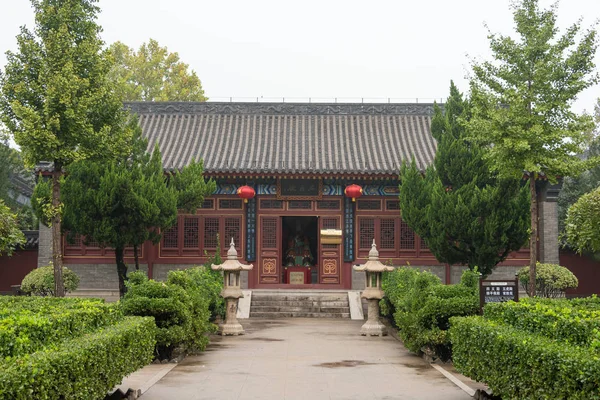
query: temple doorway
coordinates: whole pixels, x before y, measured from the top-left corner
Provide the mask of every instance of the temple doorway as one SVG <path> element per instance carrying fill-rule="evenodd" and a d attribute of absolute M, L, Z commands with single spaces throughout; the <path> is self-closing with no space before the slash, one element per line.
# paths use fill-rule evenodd
<path fill-rule="evenodd" d="M 319 258 L 318 249 L 318 217 L 294 216 L 282 217 L 282 273 L 281 282 L 289 284 L 309 284 L 318 282 L 318 262 Z"/>

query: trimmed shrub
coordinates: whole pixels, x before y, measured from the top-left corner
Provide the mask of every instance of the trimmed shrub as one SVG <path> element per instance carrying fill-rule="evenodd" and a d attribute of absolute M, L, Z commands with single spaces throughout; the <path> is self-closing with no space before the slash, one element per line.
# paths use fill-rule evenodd
<path fill-rule="evenodd" d="M 568 300 L 548 302 L 541 302 L 537 299 L 523 299 L 519 302 L 495 303 L 488 304 L 484 309 L 484 315 L 486 319 L 496 321 L 530 333 L 539 334 L 551 339 L 561 341 L 578 346 L 589 347 L 600 351 L 600 309 L 588 309 L 577 306 L 573 307 Z"/>
<path fill-rule="evenodd" d="M 508 325 L 476 316 L 451 319 L 450 335 L 453 347 L 453 362 L 460 372 L 480 382 L 484 382 L 492 389 L 494 394 L 507 399 L 600 399 L 600 358 L 587 348 L 576 346 L 535 334 L 525 332 Z"/>
<path fill-rule="evenodd" d="M 11 308 L 3 308 L 0 302 L 0 359 L 13 357 L 31 353 L 51 345 L 57 345 L 68 338 L 75 337 L 94 331 L 101 327 L 113 324 L 122 319 L 122 314 L 118 308 L 100 302 L 80 299 L 75 302 L 56 302 L 43 306 L 44 300 L 50 299 L 33 297 L 39 301 L 28 301 L 9 303 Z"/>
<path fill-rule="evenodd" d="M 120 383 L 123 377 L 151 362 L 154 345 L 154 323 L 151 318 L 127 317 L 116 324 L 104 328 L 99 331 L 65 341 L 55 348 L 49 348 L 17 358 L 0 362 L 0 398 L 22 399 L 103 399 L 109 390 Z"/>
<path fill-rule="evenodd" d="M 127 292 L 121 303 L 125 315 L 150 316 L 154 317 L 157 329 L 156 336 L 156 356 L 160 359 L 171 359 L 174 350 L 179 347 L 184 351 L 204 350 L 208 342 L 207 333 L 215 331 L 216 326 L 209 322 L 210 316 L 209 305 L 216 302 L 214 298 L 215 289 L 212 280 L 202 266 L 182 271 L 170 271 L 166 283 L 149 280 L 145 274 L 140 272 L 132 273 L 129 279 Z"/>
<path fill-rule="evenodd" d="M 399 331 L 399 335 L 407 349 L 416 353 L 425 350 L 444 360 L 450 359 L 452 351 L 450 341 L 447 335 L 450 317 L 478 314 L 479 310 L 478 287 L 478 274 L 468 270 L 464 272 L 460 284 L 454 285 L 443 285 L 438 277 L 429 272 L 420 272 L 414 269 L 400 268 L 386 276 L 384 288 L 393 312 L 394 321 Z"/>
<path fill-rule="evenodd" d="M 556 264 L 547 264 L 538 262 L 536 265 L 536 295 L 540 297 L 553 298 L 564 297 L 566 289 L 575 288 L 578 286 L 578 280 L 573 273 L 566 268 Z M 518 278 L 524 290 L 531 296 L 529 289 L 529 265 L 518 270 Z"/>
<path fill-rule="evenodd" d="M 21 289 L 25 294 L 40 296 L 54 296 L 55 283 L 54 278 L 54 271 L 52 265 L 48 265 L 33 270 L 25 276 L 21 284 Z M 65 267 L 62 268 L 65 293 L 71 292 L 77 289 L 79 282 L 79 276 Z"/>

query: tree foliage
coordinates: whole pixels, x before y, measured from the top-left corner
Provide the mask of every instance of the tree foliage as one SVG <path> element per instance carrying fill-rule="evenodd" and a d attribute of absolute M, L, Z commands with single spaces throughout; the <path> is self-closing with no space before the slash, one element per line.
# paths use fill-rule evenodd
<path fill-rule="evenodd" d="M 466 264 L 473 270 L 476 266 L 482 274 L 488 275 L 497 264 L 505 259 L 511 251 L 519 250 L 527 240 L 528 230 L 527 210 L 528 206 L 527 192 L 518 179 L 510 178 L 500 178 L 489 170 L 488 163 L 484 160 L 482 150 L 465 138 L 465 129 L 460 119 L 469 119 L 469 105 L 452 83 L 449 97 L 445 105 L 444 112 L 436 105 L 431 128 L 433 137 L 439 142 L 433 165 L 427 169 L 424 178 L 413 161 L 412 165 L 404 165 L 401 171 L 400 201 L 403 219 L 425 240 L 429 248 L 439 261 L 451 264 Z"/>
<path fill-rule="evenodd" d="M 11 255 L 17 246 L 25 242 L 25 238 L 18 226 L 16 215 L 12 213 L 8 206 L 7 207 L 4 203 L 0 198 L 0 255 L 5 254 Z"/>
<path fill-rule="evenodd" d="M 593 118 L 588 115 L 577 115 L 571 109 L 571 105 L 581 91 L 595 84 L 598 80 L 593 61 L 598 43 L 595 29 L 591 29 L 580 35 L 581 25 L 579 20 L 560 35 L 556 23 L 556 4 L 547 10 L 539 9 L 538 0 L 519 0 L 514 3 L 514 19 L 517 38 L 490 33 L 490 45 L 493 55 L 493 61 L 474 62 L 471 83 L 472 118 L 469 123 L 472 136 L 487 149 L 486 155 L 492 169 L 502 175 L 519 178 L 525 173 L 529 177 L 531 202 L 530 215 L 532 221 L 530 247 L 531 292 L 535 294 L 535 269 L 537 258 L 537 205 L 535 181 L 539 174 L 544 174 L 552 183 L 560 176 L 570 176 L 598 162 L 595 158 L 584 161 L 576 156 L 583 152 L 593 126 Z"/>
<path fill-rule="evenodd" d="M 17 38 L 18 52 L 7 52 L 7 64 L 4 72 L 0 77 L 0 117 L 20 147 L 26 164 L 32 166 L 42 161 L 53 162 L 52 209 L 53 261 L 55 269 L 57 297 L 64 295 L 62 287 L 61 225 L 60 180 L 64 168 L 81 159 L 111 157 L 126 150 L 132 133 L 125 128 L 127 115 L 122 106 L 122 102 L 113 89 L 113 83 L 107 79 L 112 64 L 103 50 L 103 43 L 100 37 L 101 28 L 96 22 L 98 11 L 97 0 L 66 1 L 62 0 L 31 0 L 35 13 L 35 27 L 32 31 L 23 26 Z"/>
<path fill-rule="evenodd" d="M 141 129 L 137 127 L 131 153 L 126 157 L 110 162 L 76 162 L 70 167 L 63 188 L 65 208 L 64 214 L 65 228 L 71 236 L 76 234 L 84 236 L 84 241 L 93 241 L 99 243 L 101 247 L 109 247 L 115 250 L 120 292 L 124 294 L 127 269 L 124 259 L 124 251 L 126 247 L 133 246 L 135 250 L 147 240 L 158 243 L 161 237 L 161 231 L 176 223 L 178 205 L 184 204 L 189 211 L 194 211 L 202 205 L 205 196 L 210 195 L 215 189 L 214 181 L 206 182 L 203 177 L 201 163 L 191 165 L 179 173 L 167 176 L 163 170 L 160 151 L 157 146 L 151 155 L 146 152 L 147 141 L 141 137 Z M 131 124 L 138 124 L 133 119 Z"/>
<path fill-rule="evenodd" d="M 115 82 L 124 101 L 207 101 L 201 82 L 194 70 L 189 71 L 189 65 L 180 61 L 178 53 L 170 53 L 166 47 L 161 47 L 156 40 L 150 39 L 148 43 L 143 43 L 137 52 L 121 42 L 116 42 L 111 45 L 109 50 L 114 60 L 115 64 L 111 72 L 111 79 Z"/>
<path fill-rule="evenodd" d="M 565 235 L 568 242 L 578 253 L 588 252 L 596 254 L 600 252 L 600 186 L 594 190 L 581 196 L 569 209 L 567 214 L 565 226 Z"/>

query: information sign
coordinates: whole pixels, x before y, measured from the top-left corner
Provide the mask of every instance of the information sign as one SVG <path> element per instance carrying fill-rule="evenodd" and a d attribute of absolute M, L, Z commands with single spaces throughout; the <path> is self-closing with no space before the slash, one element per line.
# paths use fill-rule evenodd
<path fill-rule="evenodd" d="M 513 280 L 480 280 L 480 310 L 482 311 L 485 304 L 490 303 L 494 303 L 510 301 L 518 301 L 518 277 Z"/>

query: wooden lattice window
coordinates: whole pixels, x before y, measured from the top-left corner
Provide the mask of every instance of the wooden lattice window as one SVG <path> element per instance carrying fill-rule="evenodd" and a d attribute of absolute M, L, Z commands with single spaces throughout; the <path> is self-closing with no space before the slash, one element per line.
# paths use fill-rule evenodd
<path fill-rule="evenodd" d="M 425 250 L 429 248 L 426 242 L 423 238 L 420 238 L 420 248 L 421 250 Z"/>
<path fill-rule="evenodd" d="M 380 219 L 380 240 L 379 247 L 382 249 L 395 249 L 396 246 L 395 241 L 395 227 L 396 219 L 391 218 L 389 219 Z"/>
<path fill-rule="evenodd" d="M 238 217 L 226 217 L 224 223 L 224 233 L 225 237 L 223 238 L 224 242 L 227 246 L 221 246 L 224 248 L 229 248 L 229 244 L 233 238 L 235 244 L 238 249 L 241 245 L 241 219 Z"/>
<path fill-rule="evenodd" d="M 311 201 L 305 200 L 291 200 L 288 205 L 288 209 L 292 209 L 297 210 L 295 209 L 310 210 L 311 208 Z"/>
<path fill-rule="evenodd" d="M 320 210 L 339 210 L 340 208 L 340 204 L 341 204 L 340 200 L 320 200 L 322 201 L 317 201 L 317 209 Z"/>
<path fill-rule="evenodd" d="M 361 218 L 359 221 L 359 248 L 364 248 L 362 249 L 370 248 L 373 240 L 375 237 L 375 220 L 372 218 Z"/>
<path fill-rule="evenodd" d="M 263 209 L 283 209 L 283 201 L 279 200 L 269 199 L 264 199 L 260 200 L 260 208 Z"/>
<path fill-rule="evenodd" d="M 184 239 L 183 248 L 199 248 L 199 221 L 198 217 L 186 217 L 184 220 L 184 232 L 183 230 Z"/>
<path fill-rule="evenodd" d="M 202 208 L 207 209 L 213 209 L 214 207 L 214 200 L 212 199 L 205 199 L 203 202 Z"/>
<path fill-rule="evenodd" d="M 369 211 L 376 210 L 381 210 L 381 201 L 379 200 L 359 200 L 357 201 L 358 207 L 357 205 L 358 210 L 365 210 Z"/>
<path fill-rule="evenodd" d="M 95 241 L 88 241 L 84 243 L 86 247 L 91 248 L 100 248 L 100 246 L 99 242 Z"/>
<path fill-rule="evenodd" d="M 262 223 L 262 247 L 269 249 L 277 249 L 277 218 L 263 218 Z"/>
<path fill-rule="evenodd" d="M 400 249 L 407 250 L 411 250 L 415 249 L 415 235 L 413 230 L 409 227 L 407 223 L 401 220 L 400 223 Z"/>
<path fill-rule="evenodd" d="M 81 247 L 82 243 L 82 239 L 80 235 L 71 235 L 67 234 L 65 235 L 66 241 L 66 245 L 70 247 Z"/>
<path fill-rule="evenodd" d="M 219 225 L 220 219 L 217 217 L 206 217 L 204 220 L 204 248 L 211 249 L 215 249 L 217 246 L 217 236 L 219 233 Z"/>
<path fill-rule="evenodd" d="M 162 247 L 166 249 L 177 249 L 178 247 L 178 224 L 176 223 L 175 225 L 169 228 L 164 232 L 163 237 L 163 243 Z"/>
<path fill-rule="evenodd" d="M 241 199 L 220 199 L 219 202 L 219 208 L 222 209 L 242 209 L 242 204 L 243 204 Z"/>
<path fill-rule="evenodd" d="M 400 210 L 400 204 L 398 200 L 386 200 L 386 210 L 387 210 L 391 211 Z"/>

